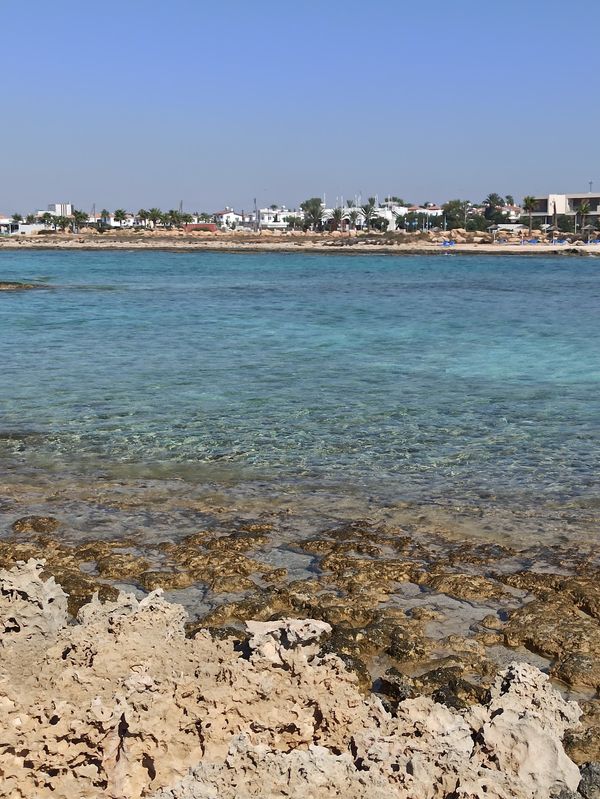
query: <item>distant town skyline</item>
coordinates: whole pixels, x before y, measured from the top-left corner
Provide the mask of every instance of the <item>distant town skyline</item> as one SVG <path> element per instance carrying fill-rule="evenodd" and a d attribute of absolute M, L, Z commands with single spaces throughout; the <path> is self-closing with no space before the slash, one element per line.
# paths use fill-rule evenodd
<path fill-rule="evenodd" d="M 213 211 L 226 205 L 249 210 L 255 197 L 259 206 L 282 203 L 293 209 L 308 197 L 325 194 L 329 205 L 338 197 L 399 195 L 416 204 L 458 198 L 479 202 L 491 191 L 516 196 L 586 191 L 590 180 L 600 189 L 600 176 L 591 133 L 600 122 L 593 81 L 600 59 L 595 40 L 600 8 L 595 0 L 583 0 L 571 16 L 557 0 L 505 1 L 500 8 L 469 0 L 408 5 L 385 0 L 368 5 L 350 0 L 325 4 L 310 0 L 291 6 L 266 0 L 252 4 L 235 0 L 221 7 L 184 0 L 163 4 L 131 0 L 115 14 L 99 13 L 96 6 L 49 5 L 31 0 L 25 22 L 19 13 L 4 15 L 0 67 L 12 83 L 5 93 L 0 170 L 0 212 L 25 212 L 53 201 L 72 202 L 83 209 L 149 206 Z"/>

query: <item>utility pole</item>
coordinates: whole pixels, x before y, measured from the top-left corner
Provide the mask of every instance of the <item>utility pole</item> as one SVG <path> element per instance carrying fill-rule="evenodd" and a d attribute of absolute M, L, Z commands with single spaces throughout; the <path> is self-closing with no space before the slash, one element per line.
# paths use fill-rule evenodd
<path fill-rule="evenodd" d="M 589 192 L 591 195 L 592 191 L 593 181 L 590 180 L 589 183 Z"/>

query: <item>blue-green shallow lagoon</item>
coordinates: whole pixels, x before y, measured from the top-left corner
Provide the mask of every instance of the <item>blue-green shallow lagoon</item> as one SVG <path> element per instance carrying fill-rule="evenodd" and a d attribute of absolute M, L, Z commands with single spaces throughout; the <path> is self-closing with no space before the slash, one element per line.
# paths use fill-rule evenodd
<path fill-rule="evenodd" d="M 409 256 L 139 252 L 30 252 L 0 253 L 0 280 L 43 280 L 49 289 L 0 294 L 0 466 L 5 473 L 40 469 L 83 474 L 117 474 L 141 477 L 175 477 L 234 485 L 258 482 L 265 491 L 284 485 L 355 492 L 388 500 L 486 499 L 511 503 L 575 501 L 592 507 L 600 501 L 600 261 L 593 258 Z"/>

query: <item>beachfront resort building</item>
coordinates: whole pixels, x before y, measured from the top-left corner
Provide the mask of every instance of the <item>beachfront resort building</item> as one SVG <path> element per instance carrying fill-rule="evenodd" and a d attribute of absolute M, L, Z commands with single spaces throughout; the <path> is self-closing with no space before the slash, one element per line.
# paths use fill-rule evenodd
<path fill-rule="evenodd" d="M 587 193 L 559 194 L 550 194 L 546 196 L 535 197 L 535 207 L 532 213 L 532 217 L 542 223 L 551 224 L 557 215 L 574 216 L 575 225 L 582 207 L 588 207 L 585 216 L 597 221 L 600 216 L 600 193 Z"/>

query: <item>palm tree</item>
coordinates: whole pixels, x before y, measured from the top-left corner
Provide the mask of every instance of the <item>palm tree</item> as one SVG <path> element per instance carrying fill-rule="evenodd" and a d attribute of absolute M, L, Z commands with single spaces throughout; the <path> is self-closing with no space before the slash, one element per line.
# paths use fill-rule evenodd
<path fill-rule="evenodd" d="M 122 223 L 126 220 L 127 214 L 125 210 L 120 208 L 115 210 L 113 217 L 115 221 L 119 223 L 119 227 L 123 228 L 122 227 Z"/>
<path fill-rule="evenodd" d="M 170 209 L 167 214 L 168 218 L 168 224 L 169 228 L 175 227 L 180 228 L 182 224 L 181 214 L 178 210 Z"/>
<path fill-rule="evenodd" d="M 348 222 L 349 222 L 353 230 L 356 230 L 357 223 L 360 215 L 358 210 L 352 209 L 347 215 Z"/>
<path fill-rule="evenodd" d="M 364 227 L 368 230 L 370 227 L 372 222 L 375 217 L 375 199 L 371 197 L 372 198 L 368 198 L 368 202 L 360 207 L 361 213 L 362 214 Z"/>
<path fill-rule="evenodd" d="M 523 204 L 523 208 L 529 215 L 529 235 L 531 235 L 532 229 L 532 213 L 536 207 L 536 201 L 534 197 L 529 195 L 524 197 Z"/>
<path fill-rule="evenodd" d="M 46 212 L 42 215 L 41 220 L 45 227 L 51 227 L 56 231 L 55 217 L 48 212 Z"/>
<path fill-rule="evenodd" d="M 138 219 L 142 222 L 143 226 L 145 227 L 147 226 L 147 222 L 149 218 L 149 212 L 145 209 L 140 209 L 137 214 Z"/>
<path fill-rule="evenodd" d="M 394 216 L 395 223 L 396 229 L 400 228 L 404 229 L 406 221 L 405 214 L 399 213 L 395 213 Z"/>
<path fill-rule="evenodd" d="M 497 208 L 503 207 L 505 203 L 503 198 L 498 193 L 492 192 L 487 196 L 483 202 L 485 208 L 484 215 L 486 219 L 491 219 L 493 218 Z"/>
<path fill-rule="evenodd" d="M 333 210 L 329 218 L 329 225 L 331 230 L 337 230 L 343 225 L 344 217 L 343 209 L 341 207 L 337 207 L 333 209 Z"/>
<path fill-rule="evenodd" d="M 74 209 L 72 213 L 72 222 L 73 232 L 77 231 L 82 226 L 87 222 L 89 218 L 87 213 L 83 211 Z"/>
<path fill-rule="evenodd" d="M 323 205 L 321 199 L 317 197 L 314 197 L 301 203 L 300 208 L 304 211 L 306 224 L 314 230 L 317 230 L 321 228 L 323 215 Z"/>
<path fill-rule="evenodd" d="M 34 224 L 36 221 L 36 216 L 33 214 L 31 213 L 27 215 L 26 220 L 25 220 L 27 224 Z"/>
<path fill-rule="evenodd" d="M 162 212 L 159 208 L 153 207 L 148 212 L 148 218 L 152 223 L 154 229 L 159 221 L 161 221 L 162 216 Z"/>
<path fill-rule="evenodd" d="M 54 222 L 55 222 L 55 226 L 59 228 L 63 232 L 70 226 L 71 222 L 70 217 L 62 216 L 55 217 Z"/>
<path fill-rule="evenodd" d="M 578 211 L 580 215 L 581 219 L 580 229 L 583 232 L 586 217 L 590 211 L 590 206 L 589 202 L 584 200 L 579 206 Z"/>
<path fill-rule="evenodd" d="M 23 221 L 23 218 L 21 214 L 15 212 L 12 216 L 12 221 L 15 223 L 19 223 Z"/>

